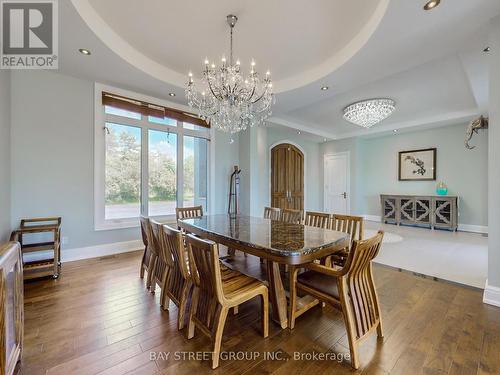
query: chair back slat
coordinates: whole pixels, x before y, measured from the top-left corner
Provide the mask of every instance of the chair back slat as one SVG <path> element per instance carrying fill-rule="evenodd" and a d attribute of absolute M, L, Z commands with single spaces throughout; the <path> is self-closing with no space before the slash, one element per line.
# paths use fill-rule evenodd
<path fill-rule="evenodd" d="M 300 224 L 301 222 L 302 216 L 302 212 L 301 210 L 289 209 L 282 209 L 281 217 L 281 221 L 288 223 L 296 224 Z"/>
<path fill-rule="evenodd" d="M 150 219 L 149 221 L 150 223 L 152 242 L 155 250 L 158 257 L 156 261 L 154 272 L 154 276 L 157 280 L 158 283 L 161 283 L 165 275 L 165 271 L 167 273 L 172 266 L 173 261 L 172 256 L 164 246 L 162 224 L 154 220 Z M 159 284 L 161 288 L 164 286 Z"/>
<path fill-rule="evenodd" d="M 304 223 L 304 225 L 316 227 L 321 228 L 328 228 L 330 225 L 330 215 L 326 213 L 316 212 L 310 211 L 306 211 Z"/>
<path fill-rule="evenodd" d="M 377 255 L 380 249 L 383 237 L 383 232 L 379 231 L 375 236 L 367 240 L 355 240 L 346 263 L 348 270 L 346 276 L 346 283 L 349 293 L 351 306 L 355 319 L 356 337 L 360 338 L 369 332 L 373 327 L 377 325 L 380 319 L 378 305 L 378 299 L 374 283 L 372 271 L 372 261 Z"/>
<path fill-rule="evenodd" d="M 147 217 L 141 216 L 140 220 L 141 222 L 141 228 L 144 227 L 145 234 L 148 247 L 153 254 L 157 255 L 157 251 L 155 247 L 152 230 L 150 219 Z"/>
<path fill-rule="evenodd" d="M 141 230 L 141 234 L 143 243 L 146 248 L 148 246 L 147 231 L 148 230 L 147 228 L 149 219 L 143 216 L 140 217 Z"/>
<path fill-rule="evenodd" d="M 330 229 L 344 232 L 349 234 L 351 238 L 351 243 L 356 240 L 363 240 L 363 224 L 364 220 L 362 216 L 357 216 L 347 215 L 331 214 Z"/>
<path fill-rule="evenodd" d="M 188 248 L 188 253 L 192 279 L 195 286 L 195 295 L 192 297 L 198 300 L 192 302 L 192 306 L 196 306 L 196 311 L 192 311 L 193 316 L 201 323 L 205 326 L 207 330 L 211 331 L 213 327 L 214 318 L 223 301 L 222 283 L 220 270 L 218 250 L 217 244 L 211 241 L 204 240 L 189 234 L 185 237 Z"/>
<path fill-rule="evenodd" d="M 263 217 L 266 219 L 276 220 L 280 220 L 281 214 L 281 210 L 280 208 L 270 207 L 264 207 L 264 213 Z"/>
<path fill-rule="evenodd" d="M 187 261 L 187 256 L 184 247 L 182 232 L 167 225 L 162 226 L 163 234 L 162 238 L 163 242 L 163 246 L 171 259 L 170 270 L 166 284 L 167 292 L 177 305 L 179 305 L 182 297 L 183 289 L 190 276 Z"/>

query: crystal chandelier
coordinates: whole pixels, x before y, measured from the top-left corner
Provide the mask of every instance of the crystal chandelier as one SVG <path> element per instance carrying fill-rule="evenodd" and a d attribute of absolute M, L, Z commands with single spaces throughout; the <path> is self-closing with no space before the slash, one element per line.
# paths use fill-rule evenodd
<path fill-rule="evenodd" d="M 226 18 L 230 28 L 230 50 L 229 63 L 223 56 L 221 66 L 217 67 L 206 59 L 202 80 L 201 90 L 196 89 L 192 74 L 190 71 L 186 91 L 188 105 L 197 109 L 198 115 L 215 127 L 225 132 L 234 133 L 244 130 L 249 126 L 260 125 L 271 115 L 271 107 L 274 101 L 271 78 L 269 70 L 262 79 L 255 69 L 255 62 L 251 61 L 251 70 L 246 78 L 241 72 L 240 60 L 233 62 L 233 29 L 237 21 L 237 17 L 229 14 Z"/>
<path fill-rule="evenodd" d="M 385 98 L 374 99 L 366 100 L 351 104 L 345 108 L 343 117 L 348 121 L 354 124 L 367 128 L 369 128 L 385 119 L 391 115 L 395 109 L 395 104 L 394 100 Z"/>

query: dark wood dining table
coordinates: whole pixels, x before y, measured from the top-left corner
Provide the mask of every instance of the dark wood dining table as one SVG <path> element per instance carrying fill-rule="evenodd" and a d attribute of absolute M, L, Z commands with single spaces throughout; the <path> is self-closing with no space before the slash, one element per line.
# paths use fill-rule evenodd
<path fill-rule="evenodd" d="M 185 231 L 226 246 L 264 259 L 268 265 L 266 271 L 272 308 L 272 317 L 284 330 L 287 326 L 287 300 L 279 265 L 281 264 L 297 266 L 303 265 L 332 254 L 345 248 L 349 242 L 349 237 L 347 233 L 326 229 L 249 216 L 220 214 L 180 220 L 178 224 Z"/>

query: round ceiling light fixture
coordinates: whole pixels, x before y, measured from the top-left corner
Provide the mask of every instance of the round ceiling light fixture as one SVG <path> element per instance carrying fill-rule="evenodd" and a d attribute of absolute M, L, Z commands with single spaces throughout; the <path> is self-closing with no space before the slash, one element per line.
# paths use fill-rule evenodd
<path fill-rule="evenodd" d="M 81 54 L 86 55 L 91 55 L 91 54 L 90 50 L 82 48 L 81 48 L 78 50 Z"/>
<path fill-rule="evenodd" d="M 427 11 L 435 8 L 440 4 L 441 0 L 430 0 L 424 5 L 423 9 Z"/>
<path fill-rule="evenodd" d="M 365 128 L 369 128 L 385 119 L 391 115 L 395 109 L 395 101 L 387 98 L 375 98 L 354 103 L 344 108 L 344 119 L 354 124 Z"/>

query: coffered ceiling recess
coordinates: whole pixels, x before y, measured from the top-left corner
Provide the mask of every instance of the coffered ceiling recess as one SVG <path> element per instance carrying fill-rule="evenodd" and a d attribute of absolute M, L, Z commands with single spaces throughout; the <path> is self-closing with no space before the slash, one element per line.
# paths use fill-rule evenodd
<path fill-rule="evenodd" d="M 389 0 L 352 1 L 338 0 L 326 0 L 300 1 L 278 0 L 259 2 L 248 0 L 222 0 L 212 1 L 180 0 L 174 1 L 148 0 L 146 7 L 144 2 L 133 0 L 71 0 L 85 22 L 106 45 L 129 63 L 154 77 L 179 87 L 185 86 L 187 72 L 191 70 L 195 74 L 201 74 L 205 57 L 214 62 L 229 52 L 226 18 L 226 14 L 236 14 L 239 19 L 235 36 L 235 56 L 245 63 L 255 60 L 260 71 L 271 70 L 274 84 L 274 91 L 278 93 L 298 88 L 322 78 L 339 68 L 362 48 L 377 28 L 387 8 Z M 251 67 L 243 65 L 243 69 Z"/>

